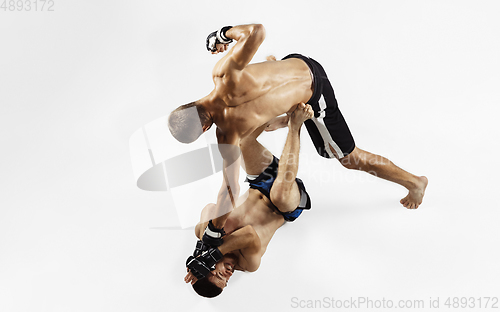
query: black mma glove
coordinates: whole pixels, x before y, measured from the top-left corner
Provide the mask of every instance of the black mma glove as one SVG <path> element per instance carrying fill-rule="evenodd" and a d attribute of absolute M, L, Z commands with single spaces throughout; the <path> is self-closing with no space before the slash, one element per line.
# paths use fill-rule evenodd
<path fill-rule="evenodd" d="M 194 251 L 193 254 L 193 255 L 195 258 L 210 248 L 210 246 L 204 243 L 200 240 L 198 240 Z"/>
<path fill-rule="evenodd" d="M 222 238 L 225 234 L 225 232 L 223 228 L 222 229 L 218 229 L 213 225 L 212 220 L 210 220 L 205 230 L 204 234 L 202 238 L 203 243 L 204 243 L 212 247 L 216 247 L 221 246 L 223 242 Z"/>
<path fill-rule="evenodd" d="M 215 52 L 217 51 L 216 44 L 228 44 L 232 42 L 232 39 L 227 38 L 226 35 L 227 30 L 231 29 L 233 27 L 231 26 L 225 26 L 220 29 L 209 34 L 206 41 L 206 46 L 207 50 L 211 52 Z"/>
<path fill-rule="evenodd" d="M 202 253 L 201 255 L 196 258 L 190 255 L 186 261 L 186 265 L 190 270 L 190 271 L 197 279 L 201 279 L 207 276 L 209 272 L 215 269 L 215 264 L 223 258 L 222 254 L 218 248 L 210 248 Z"/>

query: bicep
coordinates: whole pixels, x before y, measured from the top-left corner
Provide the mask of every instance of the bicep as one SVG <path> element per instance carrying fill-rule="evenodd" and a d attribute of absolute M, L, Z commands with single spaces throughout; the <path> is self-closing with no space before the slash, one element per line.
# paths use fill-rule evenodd
<path fill-rule="evenodd" d="M 246 268 L 247 271 L 252 272 L 256 271 L 260 266 L 261 260 L 261 254 L 260 252 L 261 248 L 261 244 L 260 239 L 256 233 L 255 232 L 255 237 L 251 244 L 246 248 L 241 250 L 241 253 L 245 259 L 247 263 Z"/>
<path fill-rule="evenodd" d="M 232 49 L 232 57 L 234 62 L 237 69 L 242 69 L 250 62 L 265 38 L 265 27 L 261 24 L 255 24 L 251 25 L 236 26 L 229 30 L 229 35 L 234 37 L 238 41 Z"/>
<path fill-rule="evenodd" d="M 213 76 L 222 76 L 231 70 L 243 70 L 249 62 L 250 62 L 265 38 L 265 29 L 263 25 L 259 24 L 254 24 L 250 25 L 246 25 L 236 26 L 231 29 L 225 34 L 238 41 L 216 65 L 213 72 Z"/>

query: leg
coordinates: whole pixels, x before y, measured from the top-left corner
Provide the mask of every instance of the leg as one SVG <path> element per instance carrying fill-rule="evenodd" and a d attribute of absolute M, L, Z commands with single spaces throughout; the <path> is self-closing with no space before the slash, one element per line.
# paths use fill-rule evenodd
<path fill-rule="evenodd" d="M 347 155 L 339 160 L 344 167 L 351 169 L 362 170 L 380 178 L 394 182 L 403 186 L 409 190 L 408 195 L 400 201 L 403 206 L 409 209 L 416 209 L 421 204 L 428 181 L 425 176 L 418 177 L 398 167 L 388 159 L 381 156 L 369 153 L 356 147 L 349 155 Z"/>
<path fill-rule="evenodd" d="M 303 122 L 313 116 L 312 106 L 301 103 L 297 107 L 295 111 L 291 114 L 288 126 L 289 130 L 285 145 L 281 157 L 279 161 L 278 172 L 277 176 L 272 186 L 270 194 L 271 200 L 276 207 L 282 212 L 289 212 L 295 210 L 300 203 L 300 192 L 296 181 L 296 177 L 298 169 L 300 142 L 300 130 Z"/>
<path fill-rule="evenodd" d="M 421 204 L 425 189 L 427 185 L 427 178 L 415 176 L 407 172 L 396 166 L 386 158 L 368 153 L 357 148 L 348 126 L 343 117 L 338 107 L 333 88 L 330 83 L 324 70 L 318 62 L 312 60 L 315 65 L 313 72 L 318 86 L 317 91 L 315 83 L 315 91 L 321 92 L 321 97 L 316 97 L 318 102 L 312 103 L 313 107 L 316 111 L 316 118 L 306 121 L 305 124 L 318 153 L 323 157 L 340 159 L 342 164 L 348 168 L 366 171 L 377 176 L 404 186 L 409 190 L 409 195 L 400 201 L 406 208 L 416 208 Z"/>

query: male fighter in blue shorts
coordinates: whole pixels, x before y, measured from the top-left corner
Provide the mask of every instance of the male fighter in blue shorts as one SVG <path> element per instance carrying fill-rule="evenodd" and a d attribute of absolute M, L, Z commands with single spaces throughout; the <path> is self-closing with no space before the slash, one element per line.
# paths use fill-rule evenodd
<path fill-rule="evenodd" d="M 190 282 L 197 293 L 206 297 L 214 297 L 220 294 L 235 270 L 247 271 L 251 272 L 256 271 L 259 267 L 263 256 L 271 239 L 278 228 L 282 226 L 285 221 L 291 222 L 300 216 L 304 209 L 310 209 L 311 205 L 309 196 L 302 181 L 296 177 L 298 165 L 300 142 L 300 129 L 303 122 L 314 115 L 311 106 L 300 103 L 291 114 L 287 125 L 289 130 L 285 145 L 280 159 L 276 158 L 255 139 L 266 128 L 266 124 L 262 126 L 251 134 L 240 141 L 240 145 L 250 188 L 248 192 L 248 197 L 231 212 L 218 217 L 215 208 L 215 204 L 209 204 L 202 210 L 200 223 L 195 227 L 195 234 L 199 239 L 195 252 L 187 261 L 188 273 L 185 278 L 186 283 Z M 213 224 L 218 224 L 225 229 L 225 233 L 215 228 Z"/>
<path fill-rule="evenodd" d="M 169 115 L 169 128 L 173 136 L 181 142 L 189 143 L 194 141 L 215 123 L 217 127 L 216 135 L 220 146 L 228 145 L 238 147 L 245 138 L 253 135 L 271 120 L 288 112 L 293 112 L 299 103 L 309 103 L 314 112 L 314 117 L 304 122 L 318 153 L 324 157 L 338 159 L 345 168 L 362 170 L 384 179 L 397 183 L 408 189 L 408 195 L 399 202 L 409 209 L 416 209 L 421 204 L 427 184 L 427 178 L 423 176 L 415 176 L 398 167 L 386 158 L 369 153 L 356 147 L 353 138 L 337 104 L 333 90 L 324 70 L 319 63 L 303 55 L 292 54 L 279 61 L 270 61 L 253 64 L 249 64 L 265 37 L 264 27 L 258 23 L 253 25 L 227 26 L 210 34 L 207 39 L 207 49 L 215 54 L 226 51 L 229 43 L 235 40 L 236 44 L 215 65 L 212 74 L 215 87 L 208 95 L 194 102 L 180 106 Z M 216 216 L 222 216 L 229 213 L 236 205 L 239 193 L 238 176 L 238 166 L 234 166 L 239 153 L 233 149 L 222 148 L 221 152 L 224 159 L 223 175 L 224 181 L 213 209 Z M 210 237 L 221 238 L 223 231 L 224 223 L 215 218 L 205 229 L 204 242 L 213 247 Z M 213 260 L 217 253 L 205 250 L 203 255 L 209 263 Z M 198 261 L 195 256 L 190 264 L 197 265 Z M 203 264 L 197 267 L 203 271 Z"/>

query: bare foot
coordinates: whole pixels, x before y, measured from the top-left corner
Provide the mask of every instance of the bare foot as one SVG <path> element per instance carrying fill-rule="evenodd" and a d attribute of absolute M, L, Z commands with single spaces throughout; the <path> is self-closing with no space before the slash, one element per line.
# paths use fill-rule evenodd
<path fill-rule="evenodd" d="M 270 55 L 266 57 L 266 60 L 269 61 L 276 61 L 276 57 L 274 55 Z"/>
<path fill-rule="evenodd" d="M 401 204 L 408 209 L 417 209 L 422 202 L 423 197 L 428 183 L 428 179 L 424 176 L 420 176 L 422 177 L 418 177 L 418 183 L 416 187 L 412 189 L 410 189 L 408 195 L 400 201 Z"/>

